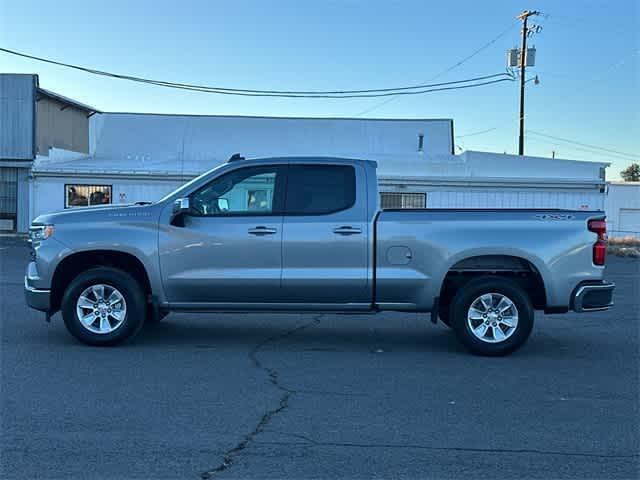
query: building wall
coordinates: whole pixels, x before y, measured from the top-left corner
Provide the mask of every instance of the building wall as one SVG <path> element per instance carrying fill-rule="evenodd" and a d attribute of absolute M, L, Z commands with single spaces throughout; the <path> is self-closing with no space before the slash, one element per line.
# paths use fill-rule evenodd
<path fill-rule="evenodd" d="M 56 159 L 55 151 L 46 159 L 37 158 L 34 168 L 34 215 L 64 208 L 64 184 L 93 185 L 112 185 L 113 204 L 156 200 L 194 176 L 226 161 L 231 154 L 238 152 L 248 157 L 289 156 L 334 156 L 371 159 L 377 162 L 381 192 L 413 192 L 426 194 L 425 207 L 430 208 L 556 208 L 582 210 L 604 210 L 604 182 L 602 172 L 607 163 L 507 155 L 485 152 L 466 152 L 460 155 L 450 153 L 452 126 L 450 120 L 397 120 L 329 119 L 164 115 L 109 113 L 92 115 L 90 123 L 90 155 Z M 418 198 L 400 204 L 410 206 L 424 197 Z M 420 135 L 424 135 L 422 152 L 418 151 Z"/>
<path fill-rule="evenodd" d="M 16 223 L 15 228 L 17 232 L 27 232 L 31 221 L 29 207 L 29 201 L 30 197 L 29 188 L 29 177 L 30 169 L 26 168 L 19 168 L 17 171 L 17 205 L 18 205 L 16 217 Z"/>
<path fill-rule="evenodd" d="M 562 189 L 531 188 L 522 190 L 501 188 L 496 187 L 480 189 L 459 187 L 442 190 L 438 190 L 414 188 L 410 189 L 399 188 L 395 189 L 383 188 L 383 191 L 412 192 L 426 192 L 426 208 L 492 208 L 499 209 L 528 208 L 584 210 L 603 210 L 603 196 L 596 190 L 581 190 L 573 191 Z"/>
<path fill-rule="evenodd" d="M 138 179 L 100 178 L 88 178 L 83 176 L 51 177 L 36 176 L 31 183 L 32 209 L 30 217 L 34 218 L 42 214 L 65 209 L 65 185 L 107 185 L 112 187 L 112 203 L 116 204 L 158 200 L 179 186 L 184 182 L 178 181 L 171 181 L 155 180 L 151 182 Z"/>
<path fill-rule="evenodd" d="M 42 97 L 37 102 L 36 114 L 37 134 L 37 154 L 47 156 L 50 148 L 57 148 L 75 152 L 89 153 L 89 121 L 86 111 L 81 110 L 47 97 Z"/>
<path fill-rule="evenodd" d="M 34 146 L 34 103 L 37 80 L 36 75 L 14 74 L 0 74 L 0 160 L 13 160 L 30 161 L 35 157 Z"/>
<path fill-rule="evenodd" d="M 583 210 L 604 210 L 604 196 L 597 187 L 565 188 L 567 187 L 547 188 L 541 185 L 532 185 L 525 187 L 511 187 L 503 185 L 476 187 L 465 185 L 449 185 L 445 186 L 429 185 L 409 185 L 402 179 L 383 178 L 379 187 L 381 192 L 426 193 L 426 208 L 537 208 Z M 49 176 L 37 174 L 33 186 L 33 216 L 64 209 L 65 193 L 65 185 L 112 185 L 112 199 L 113 204 L 141 201 L 156 201 L 188 180 L 163 180 L 139 178 L 125 178 L 102 176 L 98 178 L 85 175 L 79 176 Z"/>
<path fill-rule="evenodd" d="M 608 231 L 610 236 L 635 236 L 640 238 L 640 182 L 626 182 L 624 183 L 613 183 L 609 184 L 605 204 L 605 209 L 607 216 Z"/>
<path fill-rule="evenodd" d="M 34 146 L 35 142 L 34 118 L 35 112 L 35 94 L 37 86 L 37 76 L 25 74 L 0 74 L 0 231 L 25 231 L 25 223 L 29 220 L 28 197 L 28 187 L 27 180 L 29 169 L 35 156 Z"/>
<path fill-rule="evenodd" d="M 361 158 L 387 154 L 399 156 L 420 153 L 425 155 L 447 155 L 452 153 L 452 120 L 426 120 L 298 118 L 166 115 L 119 113 L 94 114 L 90 120 L 91 155 L 94 159 L 124 170 L 157 170 L 201 172 L 225 161 L 235 152 L 247 157 L 292 156 L 343 156 Z M 423 149 L 419 152 L 419 136 L 423 134 Z"/>

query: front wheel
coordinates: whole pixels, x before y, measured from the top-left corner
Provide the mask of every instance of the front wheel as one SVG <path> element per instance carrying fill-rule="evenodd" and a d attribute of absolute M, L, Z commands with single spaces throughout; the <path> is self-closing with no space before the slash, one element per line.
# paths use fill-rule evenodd
<path fill-rule="evenodd" d="M 528 295 L 521 287 L 503 278 L 491 277 L 482 277 L 470 281 L 457 291 L 451 305 L 451 324 L 458 337 L 469 350 L 476 354 L 490 356 L 499 356 L 509 354 L 523 345 L 530 335 L 534 320 L 534 310 Z"/>
<path fill-rule="evenodd" d="M 146 306 L 143 292 L 138 282 L 126 272 L 111 267 L 96 267 L 80 274 L 70 283 L 63 296 L 61 306 L 64 323 L 71 334 L 83 343 L 100 346 L 107 345 L 114 345 L 134 336 L 141 328 L 145 320 Z"/>

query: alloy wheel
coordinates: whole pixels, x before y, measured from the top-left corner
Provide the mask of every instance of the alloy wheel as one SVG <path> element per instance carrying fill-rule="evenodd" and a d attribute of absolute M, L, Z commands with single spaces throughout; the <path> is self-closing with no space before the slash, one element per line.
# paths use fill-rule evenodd
<path fill-rule="evenodd" d="M 127 309 L 126 302 L 122 294 L 119 290 L 112 286 L 104 284 L 96 284 L 88 287 L 80 294 L 76 303 L 76 310 L 77 316 L 82 326 L 93 333 L 100 334 L 106 334 L 111 333 L 120 327 L 123 323 L 126 316 Z"/>
<path fill-rule="evenodd" d="M 467 323 L 470 330 L 474 336 L 484 342 L 491 343 L 499 343 L 504 341 L 511 337 L 516 330 L 518 325 L 518 311 L 516 306 L 512 300 L 503 294 L 497 293 L 485 293 L 474 300 L 468 310 L 467 317 Z"/>

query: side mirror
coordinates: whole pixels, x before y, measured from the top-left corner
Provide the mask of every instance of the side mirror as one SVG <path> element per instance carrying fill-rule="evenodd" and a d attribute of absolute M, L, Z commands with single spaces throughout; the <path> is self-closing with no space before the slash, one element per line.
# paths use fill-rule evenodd
<path fill-rule="evenodd" d="M 173 212 L 174 216 L 179 214 L 188 212 L 190 208 L 190 202 L 188 197 L 183 197 L 185 198 L 180 198 L 175 201 L 173 205 Z"/>
<path fill-rule="evenodd" d="M 190 208 L 189 197 L 180 198 L 175 201 L 173 205 L 171 218 L 170 220 L 170 224 L 177 227 L 184 227 L 184 214 L 188 212 Z"/>

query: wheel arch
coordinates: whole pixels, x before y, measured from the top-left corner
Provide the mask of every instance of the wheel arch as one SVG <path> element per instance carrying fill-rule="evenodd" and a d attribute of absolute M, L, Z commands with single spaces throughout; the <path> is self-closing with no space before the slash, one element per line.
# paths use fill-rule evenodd
<path fill-rule="evenodd" d="M 75 252 L 65 257 L 57 264 L 52 276 L 51 287 L 51 306 L 53 311 L 59 310 L 64 291 L 71 281 L 79 274 L 91 268 L 98 267 L 110 267 L 119 269 L 128 273 L 136 279 L 147 296 L 152 292 L 149 274 L 142 261 L 133 253 L 107 249 L 97 249 Z"/>
<path fill-rule="evenodd" d="M 536 309 L 544 309 L 547 304 L 548 293 L 543 274 L 538 262 L 516 253 L 505 254 L 501 253 L 483 253 L 479 254 L 458 255 L 453 257 L 448 267 L 443 274 L 439 296 L 439 303 L 445 308 L 458 289 L 471 280 L 483 276 L 497 276 L 513 280 L 527 291 Z"/>

